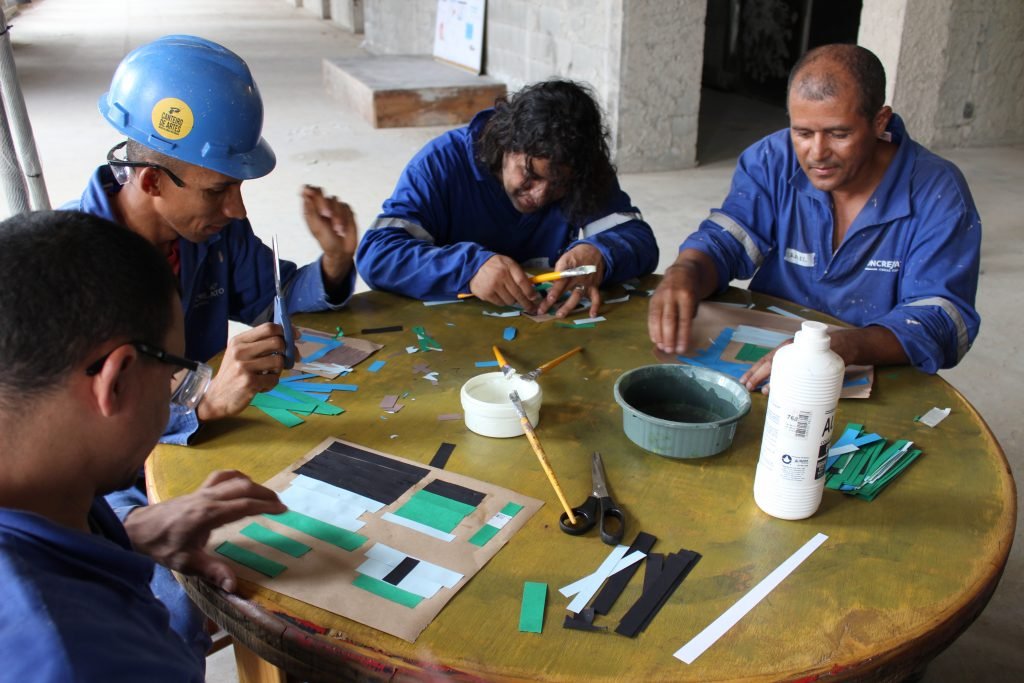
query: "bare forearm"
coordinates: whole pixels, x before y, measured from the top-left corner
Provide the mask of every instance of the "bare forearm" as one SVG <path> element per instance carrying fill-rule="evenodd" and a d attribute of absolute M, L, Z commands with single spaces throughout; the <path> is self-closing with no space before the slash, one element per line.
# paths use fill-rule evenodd
<path fill-rule="evenodd" d="M 886 328 L 874 325 L 862 328 L 841 330 L 831 333 L 831 347 L 844 361 L 846 365 L 903 365 L 909 363 L 909 359 L 896 336 Z"/>

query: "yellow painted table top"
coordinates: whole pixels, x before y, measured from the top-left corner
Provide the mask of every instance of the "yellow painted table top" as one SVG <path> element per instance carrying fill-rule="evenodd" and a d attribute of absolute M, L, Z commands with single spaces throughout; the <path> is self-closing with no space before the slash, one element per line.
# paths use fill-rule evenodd
<path fill-rule="evenodd" d="M 819 512 L 809 519 L 791 523 L 766 516 L 753 502 L 752 488 L 767 399 L 757 393 L 729 451 L 706 460 L 678 461 L 646 453 L 626 438 L 611 386 L 628 369 L 656 362 L 646 331 L 647 298 L 602 307 L 607 320 L 590 329 L 568 329 L 523 318 L 494 318 L 480 313 L 497 308 L 476 300 L 428 308 L 418 301 L 374 292 L 357 295 L 342 312 L 295 316 L 295 324 L 367 338 L 387 345 L 340 382 L 358 384 L 357 393 L 335 392 L 331 401 L 347 410 L 341 416 L 308 416 L 305 423 L 289 430 L 251 407 L 238 417 L 205 426 L 194 447 L 158 446 L 147 465 L 151 496 L 157 501 L 192 491 L 212 469 L 236 468 L 264 482 L 330 435 L 427 464 L 442 441 L 457 444 L 446 468 L 544 500 L 546 504 L 454 598 L 413 644 L 259 587 L 243 584 L 238 598 L 191 579 L 185 585 L 200 605 L 261 656 L 305 678 L 348 676 L 419 678 L 443 673 L 454 679 L 676 681 L 813 679 L 823 676 L 895 680 L 916 669 L 948 645 L 983 610 L 1005 566 L 1016 521 L 1015 485 L 1003 452 L 979 414 L 945 380 L 907 368 L 878 368 L 871 399 L 840 401 L 836 431 L 853 421 L 888 439 L 909 438 L 924 454 L 871 503 L 826 490 Z M 566 601 L 556 589 L 591 573 L 611 550 L 595 534 L 573 537 L 558 530 L 559 504 L 526 438 L 492 439 L 469 432 L 461 421 L 437 421 L 438 414 L 461 412 L 459 389 L 468 378 L 495 368 L 475 368 L 475 362 L 489 360 L 494 343 L 522 373 L 580 344 L 586 350 L 541 377 L 544 400 L 537 432 L 570 502 L 578 505 L 590 491 L 590 453 L 601 451 L 612 494 L 627 514 L 627 544 L 640 529 L 658 537 L 655 553 L 692 549 L 704 557 L 648 627 L 637 638 L 562 629 Z M 830 539 L 747 616 L 690 666 L 675 659 L 672 654 L 819 531 Z M 542 635 L 517 632 L 523 581 L 546 582 L 549 588 Z M 596 621 L 612 630 L 641 591 L 639 571 L 610 614 Z M 397 353 L 415 342 L 416 324 L 441 343 L 444 352 Z M 953 408 L 949 417 L 933 430 L 912 420 L 933 406 Z M 400 413 L 389 416 L 378 407 L 383 395 L 410 392 Z M 412 371 L 419 362 L 440 373 L 435 386 Z M 403 332 L 361 336 L 360 329 L 402 324 Z M 725 298 L 751 297 L 762 307 L 779 301 L 733 289 Z M 388 362 L 377 374 L 365 369 L 376 358 Z M 501 339 L 507 325 L 519 329 L 513 342 Z"/>

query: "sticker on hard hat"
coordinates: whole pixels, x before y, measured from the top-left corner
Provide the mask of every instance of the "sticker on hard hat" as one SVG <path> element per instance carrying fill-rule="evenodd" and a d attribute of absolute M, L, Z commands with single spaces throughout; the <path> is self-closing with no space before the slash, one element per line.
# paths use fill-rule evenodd
<path fill-rule="evenodd" d="M 175 140 L 186 137 L 192 130 L 194 123 L 194 118 L 191 108 L 182 100 L 175 98 L 164 98 L 156 103 L 152 110 L 152 123 L 155 130 L 164 137 Z"/>

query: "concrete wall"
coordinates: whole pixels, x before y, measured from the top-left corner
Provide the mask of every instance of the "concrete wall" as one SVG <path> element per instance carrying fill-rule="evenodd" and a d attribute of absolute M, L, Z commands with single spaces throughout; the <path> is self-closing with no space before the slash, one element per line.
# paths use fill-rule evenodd
<path fill-rule="evenodd" d="M 1019 0 L 865 0 L 858 42 L 876 52 L 887 69 L 889 102 L 906 121 L 911 135 L 924 144 L 939 147 L 976 146 L 1024 142 L 1024 96 L 1024 3 Z"/>
<path fill-rule="evenodd" d="M 364 33 L 363 5 L 363 0 L 329 0 L 329 19 L 334 23 L 356 34 L 360 34 Z"/>
<path fill-rule="evenodd" d="M 370 52 L 376 54 L 432 54 L 437 4 L 436 0 L 365 0 L 363 7 L 363 18 L 365 39 L 364 46 Z"/>
<path fill-rule="evenodd" d="M 614 160 L 623 171 L 680 169 L 696 164 L 697 122 L 703 49 L 705 3 L 695 1 L 651 0 L 489 0 L 487 8 L 484 72 L 506 83 L 511 92 L 526 84 L 557 76 L 585 82 L 591 85 L 609 123 Z M 376 54 L 431 54 L 436 0 L 366 0 L 364 11 L 366 48 Z"/>

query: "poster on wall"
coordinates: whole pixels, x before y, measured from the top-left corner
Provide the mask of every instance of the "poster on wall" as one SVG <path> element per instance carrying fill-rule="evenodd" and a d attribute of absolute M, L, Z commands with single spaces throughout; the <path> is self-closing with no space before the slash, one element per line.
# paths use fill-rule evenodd
<path fill-rule="evenodd" d="M 433 57 L 454 64 L 478 74 L 481 72 L 486 0 L 438 0 Z"/>

